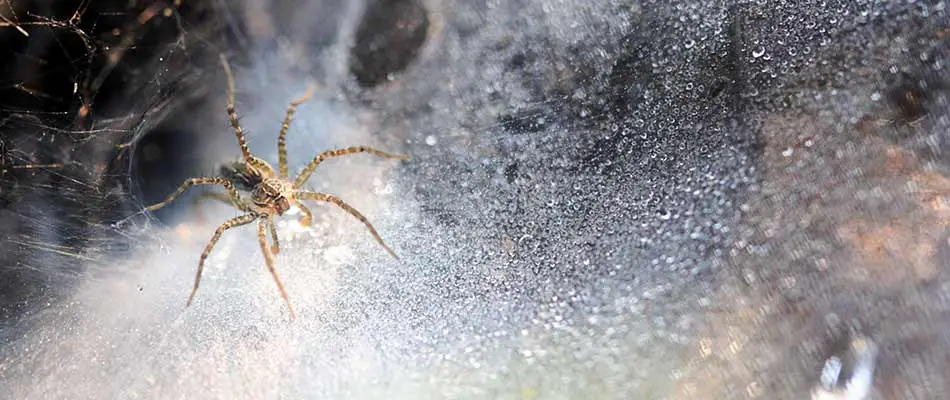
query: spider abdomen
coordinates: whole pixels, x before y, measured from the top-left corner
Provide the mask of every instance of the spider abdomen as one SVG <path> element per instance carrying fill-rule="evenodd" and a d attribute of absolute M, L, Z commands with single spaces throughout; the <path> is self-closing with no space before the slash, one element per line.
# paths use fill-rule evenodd
<path fill-rule="evenodd" d="M 238 189 L 242 191 L 249 192 L 253 191 L 253 188 L 260 183 L 261 178 L 250 173 L 243 159 L 222 164 L 219 168 L 219 175 L 229 181 Z"/>

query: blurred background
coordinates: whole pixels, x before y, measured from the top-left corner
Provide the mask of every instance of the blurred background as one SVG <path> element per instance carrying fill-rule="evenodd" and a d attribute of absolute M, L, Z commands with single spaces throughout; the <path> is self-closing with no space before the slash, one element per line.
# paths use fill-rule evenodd
<path fill-rule="evenodd" d="M 9 398 L 782 399 L 941 399 L 950 397 L 950 230 L 950 97 L 950 20 L 947 1 L 765 1 L 333 0 L 204 2 L 0 0 L 0 386 Z M 391 259 L 356 220 L 337 208 L 313 205 L 315 224 L 300 228 L 295 210 L 278 224 L 282 249 L 275 263 L 298 315 L 292 322 L 264 264 L 252 226 L 227 231 L 209 258 L 194 305 L 185 307 L 201 251 L 217 225 L 238 212 L 217 202 L 191 207 L 199 189 L 154 214 L 138 213 L 191 177 L 217 175 L 219 166 L 241 155 L 225 113 L 226 87 L 219 54 L 229 59 L 237 80 L 237 110 L 253 153 L 276 164 L 276 139 L 287 105 L 313 83 L 317 96 L 300 107 L 287 137 L 292 174 L 316 154 L 335 147 L 366 145 L 412 156 L 400 162 L 362 155 L 325 161 L 306 188 L 338 195 L 362 211 L 401 258 Z"/>

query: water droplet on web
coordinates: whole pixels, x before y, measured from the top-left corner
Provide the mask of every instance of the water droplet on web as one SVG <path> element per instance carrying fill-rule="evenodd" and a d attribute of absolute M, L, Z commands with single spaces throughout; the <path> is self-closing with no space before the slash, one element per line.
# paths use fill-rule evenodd
<path fill-rule="evenodd" d="M 425 138 L 425 143 L 430 146 L 434 146 L 437 142 L 437 140 L 434 135 L 430 135 Z"/>
<path fill-rule="evenodd" d="M 752 56 L 755 58 L 758 58 L 765 54 L 765 50 L 766 51 L 764 47 L 760 47 L 752 52 Z"/>

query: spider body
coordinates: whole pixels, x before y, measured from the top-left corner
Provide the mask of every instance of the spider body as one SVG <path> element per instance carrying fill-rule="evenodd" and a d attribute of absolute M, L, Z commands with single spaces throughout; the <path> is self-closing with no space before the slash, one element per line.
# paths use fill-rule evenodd
<path fill-rule="evenodd" d="M 258 209 L 259 214 L 270 216 L 282 216 L 296 201 L 293 196 L 294 192 L 292 185 L 277 178 L 265 178 L 253 189 L 251 200 Z"/>
<path fill-rule="evenodd" d="M 191 304 L 198 289 L 205 261 L 222 234 L 232 228 L 258 221 L 258 240 L 268 268 L 290 312 L 291 318 L 296 317 L 293 308 L 274 267 L 273 255 L 279 252 L 279 245 L 274 218 L 284 215 L 291 207 L 297 206 L 303 214 L 299 223 L 308 227 L 312 219 L 312 212 L 300 201 L 305 200 L 331 203 L 342 209 L 363 223 L 379 244 L 392 256 L 397 256 L 384 242 L 374 228 L 362 214 L 342 200 L 332 195 L 302 189 L 319 164 L 329 158 L 358 153 L 367 153 L 386 158 L 405 160 L 409 157 L 384 152 L 369 147 L 359 146 L 332 150 L 316 155 L 292 182 L 287 167 L 286 134 L 297 107 L 312 96 L 312 88 L 302 97 L 291 102 L 278 137 L 278 171 L 265 161 L 251 154 L 234 108 L 234 84 L 233 77 L 226 59 L 222 55 L 221 60 L 228 82 L 228 96 L 227 113 L 242 152 L 242 158 L 221 167 L 221 176 L 213 178 L 192 178 L 187 180 L 173 193 L 163 201 L 146 208 L 145 211 L 154 211 L 174 201 L 190 187 L 202 185 L 214 185 L 223 187 L 227 193 L 207 192 L 197 199 L 211 198 L 230 204 L 244 213 L 225 222 L 217 228 L 199 259 L 196 277 L 187 305 Z M 269 248 L 266 237 L 269 229 L 273 244 Z M 241 197 L 239 190 L 250 194 L 249 198 Z"/>

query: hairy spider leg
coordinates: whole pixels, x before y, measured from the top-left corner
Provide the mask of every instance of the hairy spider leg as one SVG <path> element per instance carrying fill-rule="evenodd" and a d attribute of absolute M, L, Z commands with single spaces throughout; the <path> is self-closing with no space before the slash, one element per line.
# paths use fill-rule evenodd
<path fill-rule="evenodd" d="M 291 319 L 295 319 L 295 313 L 284 288 L 275 270 L 273 256 L 269 250 L 266 241 L 266 225 L 268 224 L 267 220 L 261 220 L 258 227 L 258 238 L 262 253 L 264 254 L 266 265 L 272 276 L 278 288 L 281 295 L 285 301 L 290 312 Z"/>
<path fill-rule="evenodd" d="M 232 218 L 219 226 L 205 248 L 200 257 L 193 289 L 185 306 L 190 306 L 199 287 L 200 280 L 202 275 L 203 267 L 205 261 L 210 254 L 214 246 L 224 232 L 229 229 L 248 224 L 259 218 L 256 213 L 249 213 Z"/>
<path fill-rule="evenodd" d="M 225 71 L 228 87 L 227 95 L 228 99 L 227 107 L 227 111 L 230 122 L 234 130 L 245 161 L 251 164 L 252 156 L 247 145 L 246 138 L 240 125 L 234 104 L 235 100 L 235 89 L 234 78 L 230 67 L 224 55 L 220 53 L 220 61 Z"/>
<path fill-rule="evenodd" d="M 202 212 L 199 204 L 206 200 L 215 200 L 233 206 L 234 204 L 231 200 L 229 195 L 223 193 L 210 191 L 211 190 L 204 190 L 199 195 L 194 197 L 191 203 L 191 207 L 194 211 L 198 224 L 204 224 L 205 220 Z"/>
<path fill-rule="evenodd" d="M 276 173 L 269 163 L 253 155 L 248 164 L 256 169 L 258 173 L 260 173 L 261 177 L 266 178 L 275 177 Z"/>
<path fill-rule="evenodd" d="M 303 171 L 299 173 L 294 182 L 294 188 L 297 189 L 303 186 L 321 162 L 329 158 L 359 153 L 368 153 L 386 158 L 401 160 L 408 160 L 409 156 L 393 154 L 365 146 L 355 146 L 327 151 L 316 156 L 310 161 Z"/>
<path fill-rule="evenodd" d="M 338 206 L 362 222 L 368 229 L 377 242 L 393 257 L 398 259 L 398 257 L 395 253 L 383 240 L 372 225 L 362 214 L 339 198 L 331 195 L 322 193 L 305 191 L 299 191 L 294 194 L 297 199 L 320 201 L 332 203 Z"/>
<path fill-rule="evenodd" d="M 280 178 L 287 179 L 289 176 L 287 162 L 286 135 L 294 115 L 298 106 L 311 99 L 314 93 L 314 88 L 311 84 L 307 89 L 306 93 L 301 97 L 292 101 L 287 110 L 278 138 L 278 165 L 280 176 Z"/>
<path fill-rule="evenodd" d="M 304 215 L 299 221 L 300 225 L 304 227 L 309 227 L 312 221 L 312 213 L 310 209 L 301 203 L 298 202 L 297 206 L 301 211 Z"/>
<path fill-rule="evenodd" d="M 241 211 L 248 211 L 243 201 L 231 182 L 224 178 L 206 178 L 192 178 L 187 180 L 174 192 L 163 201 L 155 204 L 146 208 L 145 211 L 154 211 L 167 205 L 179 197 L 189 188 L 193 186 L 204 185 L 219 185 L 224 187 L 227 191 L 227 195 L 231 203 Z"/>
<path fill-rule="evenodd" d="M 270 229 L 270 233 L 272 238 L 273 244 L 271 248 L 272 253 L 276 255 L 280 252 L 279 242 L 275 223 L 272 216 L 268 216 L 268 224 Z"/>

